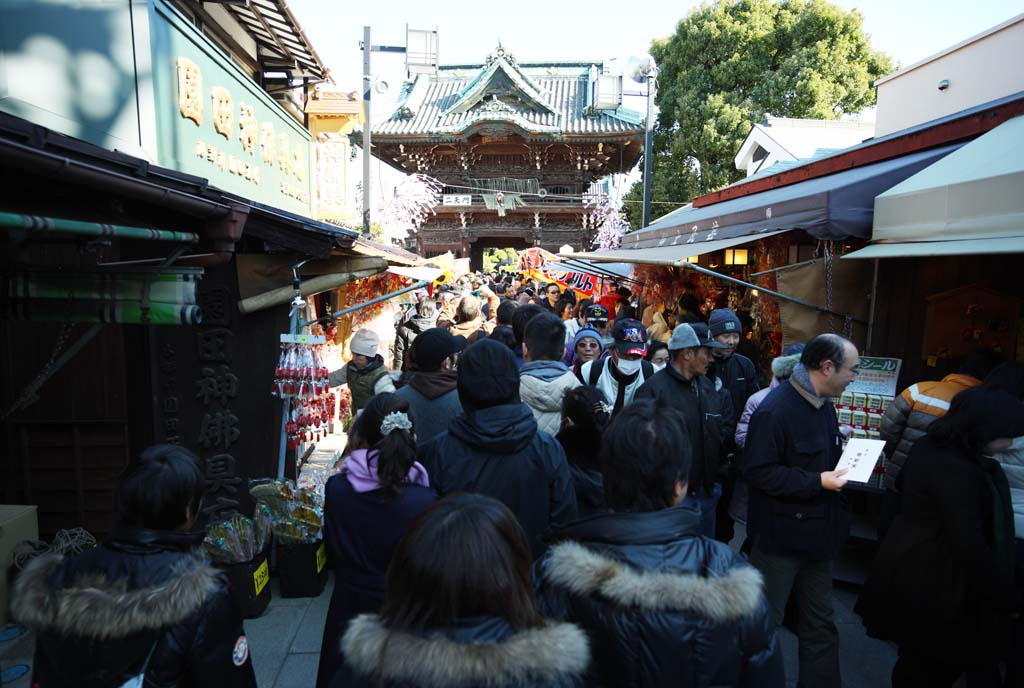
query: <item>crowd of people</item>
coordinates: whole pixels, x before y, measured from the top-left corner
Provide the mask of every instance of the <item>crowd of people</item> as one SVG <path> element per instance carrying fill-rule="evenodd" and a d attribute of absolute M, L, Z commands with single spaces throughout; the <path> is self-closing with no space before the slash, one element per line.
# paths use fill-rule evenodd
<path fill-rule="evenodd" d="M 453 288 L 420 298 L 398 325 L 392 373 L 384 364 L 376 335 L 364 329 L 352 336 L 352 361 L 331 375 L 331 385 L 348 384 L 356 413 L 341 470 L 326 485 L 324 536 L 336 571 L 316 687 L 385 686 L 392 688 L 630 686 L 786 686 L 777 630 L 791 599 L 796 606 L 800 687 L 840 687 L 839 641 L 832 605 L 832 568 L 850 528 L 845 471 L 835 471 L 844 439 L 832 402 L 858 374 L 859 352 L 852 342 L 831 333 L 791 346 L 771 362 L 771 382 L 761 390 L 759 366 L 739 351 L 745 323 L 727 307 L 702 315 L 693 294 L 637 312 L 627 288 L 592 302 L 550 284 L 468 277 Z M 993 686 L 1019 672 L 1021 599 L 1024 504 L 1024 372 L 1019 362 L 988 370 L 942 399 L 915 386 L 886 420 L 900 460 L 888 527 L 857 607 L 870 633 L 900 645 L 893 686 L 949 686 L 964 672 Z M 109 542 L 73 560 L 38 560 L 18 579 L 13 612 L 39 632 L 35 677 L 39 687 L 116 685 L 145 674 L 145 685 L 255 685 L 240 617 L 227 602 L 221 577 L 188 553 L 202 491 L 200 462 L 184 448 L 161 446 L 146 451 L 130 466 L 118 489 L 118 525 Z M 924 424 L 913 402 L 947 406 Z M 746 526 L 746 541 L 734 550 L 734 522 Z M 920 433 L 907 438 L 901 412 Z"/>

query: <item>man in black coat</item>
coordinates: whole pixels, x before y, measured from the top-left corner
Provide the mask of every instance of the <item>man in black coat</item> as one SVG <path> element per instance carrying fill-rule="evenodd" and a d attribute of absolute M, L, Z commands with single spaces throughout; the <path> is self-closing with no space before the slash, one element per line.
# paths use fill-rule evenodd
<path fill-rule="evenodd" d="M 757 369 L 751 360 L 736 351 L 742 337 L 742 325 L 740 319 L 730 308 L 712 310 L 707 326 L 713 338 L 726 348 L 714 350 L 714 361 L 707 374 L 718 388 L 729 391 L 735 419 L 739 419 L 750 396 L 759 390 Z M 723 482 L 722 497 L 718 505 L 716 524 L 716 539 L 725 542 L 731 541 L 734 535 L 734 524 L 728 509 L 734 491 L 736 476 L 736 448 L 733 440 L 734 428 L 727 440 L 728 469 Z"/>
<path fill-rule="evenodd" d="M 550 551 L 535 568 L 542 614 L 580 624 L 591 640 L 593 661 L 588 685 L 617 686 L 723 686 L 780 687 L 785 684 L 782 657 L 759 573 L 726 545 L 699 535 L 700 514 L 695 506 L 683 503 L 690 460 L 685 420 L 679 410 L 643 399 L 625 408 L 605 433 L 601 459 L 606 502 L 612 511 L 585 518 L 556 533 Z"/>
<path fill-rule="evenodd" d="M 552 527 L 563 527 L 577 517 L 577 503 L 564 450 L 554 438 L 539 430 L 531 410 L 519 397 L 520 378 L 514 354 L 504 345 L 489 339 L 481 339 L 465 350 L 459 361 L 457 386 L 463 413 L 449 424 L 448 430 L 421 447 L 420 458 L 428 473 L 431 485 L 442 495 L 462 491 L 484 494 L 499 500 L 515 513 L 529 540 L 535 558 L 544 553 L 543 533 Z"/>
<path fill-rule="evenodd" d="M 726 423 L 731 414 L 731 410 L 705 374 L 712 358 L 712 350 L 724 346 L 708 338 L 700 339 L 689 324 L 678 325 L 668 343 L 671 360 L 668 365 L 641 386 L 634 399 L 652 398 L 661 403 L 681 411 L 686 419 L 690 449 L 693 459 L 688 478 L 688 491 L 687 500 L 700 506 L 701 521 L 700 534 L 709 537 L 714 537 L 716 505 L 721 493 L 721 480 L 726 438 Z"/>
<path fill-rule="evenodd" d="M 753 546 L 750 561 L 761 570 L 765 579 L 765 591 L 777 622 L 781 624 L 791 591 L 797 595 L 799 618 L 799 687 L 816 688 L 840 687 L 838 637 L 832 610 L 832 560 L 838 555 L 848 533 L 848 510 L 839 493 L 846 481 L 843 471 L 834 470 L 843 450 L 835 410 L 828 398 L 838 397 L 858 373 L 859 357 L 856 347 L 849 341 L 835 334 L 815 336 L 807 345 L 789 380 L 775 388 L 758 407 L 750 422 L 743 463 L 743 475 L 749 486 L 748 532 Z"/>

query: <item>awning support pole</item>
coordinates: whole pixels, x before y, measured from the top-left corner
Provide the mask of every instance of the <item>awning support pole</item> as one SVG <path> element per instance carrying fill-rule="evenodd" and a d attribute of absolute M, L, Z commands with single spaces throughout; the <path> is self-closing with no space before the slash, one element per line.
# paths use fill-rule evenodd
<path fill-rule="evenodd" d="M 641 285 L 643 283 L 630 277 L 620 276 L 610 271 L 604 271 L 594 265 L 586 263 L 578 259 L 566 258 L 560 258 L 559 262 L 561 262 L 580 269 L 590 271 L 598 276 L 602 277 L 606 276 L 613 281 L 617 280 L 619 281 Z"/>
<path fill-rule="evenodd" d="M 821 306 L 814 304 L 771 290 L 765 288 L 752 283 L 718 273 L 691 263 L 682 262 L 678 266 L 746 287 L 757 290 L 761 293 L 769 294 L 783 300 L 807 307 L 823 313 L 830 314 L 844 318 L 850 317 L 854 322 L 864 325 L 869 324 L 856 318 L 852 318 L 849 314 L 835 312 Z"/>
<path fill-rule="evenodd" d="M 812 258 L 812 259 L 785 265 L 770 269 L 754 273 L 751 273 L 750 277 L 756 277 L 762 275 L 786 270 L 807 265 L 813 264 L 822 259 L 818 258 Z"/>
<path fill-rule="evenodd" d="M 429 286 L 433 282 L 424 280 L 417 282 L 410 286 L 343 309 L 314 321 L 305 321 L 301 323 L 303 327 L 308 326 L 316 322 L 327 320 L 334 320 L 353 312 L 382 302 L 406 293 Z"/>
<path fill-rule="evenodd" d="M 872 348 L 873 333 L 875 318 L 875 310 L 877 298 L 877 289 L 879 269 L 879 258 L 873 259 L 873 270 L 872 285 L 870 301 L 869 320 L 867 330 L 867 335 L 865 349 L 865 353 L 870 353 Z"/>

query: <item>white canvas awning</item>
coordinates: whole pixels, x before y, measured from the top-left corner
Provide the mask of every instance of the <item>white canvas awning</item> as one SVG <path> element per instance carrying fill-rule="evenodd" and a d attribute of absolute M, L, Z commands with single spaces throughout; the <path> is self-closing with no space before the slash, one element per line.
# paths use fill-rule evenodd
<path fill-rule="evenodd" d="M 868 247 L 847 255 L 843 258 L 868 258 L 983 254 L 994 253 L 1024 253 L 1024 117 L 1017 117 L 999 126 L 876 197 L 872 241 Z"/>
<path fill-rule="evenodd" d="M 682 264 L 689 258 L 717 251 L 777 235 L 790 230 L 784 229 L 775 231 L 759 232 L 720 240 L 698 241 L 654 248 L 628 249 L 594 252 L 578 252 L 571 254 L 558 254 L 563 257 L 579 258 L 594 262 L 616 262 L 640 264 L 673 266 Z"/>

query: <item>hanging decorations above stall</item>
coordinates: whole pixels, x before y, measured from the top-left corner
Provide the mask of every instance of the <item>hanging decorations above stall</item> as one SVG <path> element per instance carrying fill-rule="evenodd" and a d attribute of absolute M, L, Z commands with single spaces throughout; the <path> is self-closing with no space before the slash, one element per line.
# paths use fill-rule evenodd
<path fill-rule="evenodd" d="M 281 335 L 281 351 L 273 385 L 273 396 L 292 401 L 287 407 L 289 415 L 285 423 L 287 449 L 296 449 L 300 443 L 319 441 L 327 431 L 329 422 L 333 419 L 337 406 L 337 400 L 334 394 L 328 391 L 328 369 L 322 362 L 321 349 L 325 342 L 324 336 L 290 335 Z"/>

